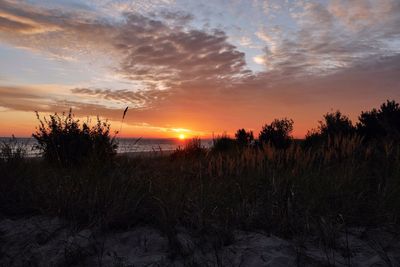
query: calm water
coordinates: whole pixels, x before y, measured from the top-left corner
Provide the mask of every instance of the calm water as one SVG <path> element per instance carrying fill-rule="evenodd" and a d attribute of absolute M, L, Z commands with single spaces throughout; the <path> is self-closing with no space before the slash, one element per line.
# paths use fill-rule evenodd
<path fill-rule="evenodd" d="M 175 139 L 139 139 L 141 140 L 126 138 L 117 139 L 119 144 L 117 153 L 138 152 L 165 151 L 171 151 L 184 146 L 186 141 Z M 36 141 L 32 138 L 16 138 L 18 145 L 25 148 L 28 156 L 33 157 L 37 156 L 41 153 L 36 147 Z M 211 146 L 212 140 L 202 140 L 202 146 L 207 147 Z M 6 138 L 0 137 L 0 142 L 8 142 L 11 138 Z"/>

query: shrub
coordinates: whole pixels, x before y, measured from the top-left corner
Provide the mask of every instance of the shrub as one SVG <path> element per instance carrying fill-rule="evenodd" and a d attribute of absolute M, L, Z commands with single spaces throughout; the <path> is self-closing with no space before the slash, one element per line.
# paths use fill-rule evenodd
<path fill-rule="evenodd" d="M 161 157 L 118 157 L 118 164 L 113 165 L 101 164 L 98 169 L 88 165 L 71 168 L 51 169 L 41 160 L 19 160 L 19 165 L 0 162 L 0 212 L 7 214 L 26 214 L 32 212 L 47 216 L 57 216 L 89 226 L 98 225 L 106 228 L 121 229 L 146 224 L 154 226 L 165 232 L 170 240 L 174 241 L 173 235 L 182 227 L 186 227 L 197 236 L 215 235 L 222 233 L 223 239 L 235 230 L 263 230 L 287 236 L 294 234 L 315 236 L 321 225 L 331 225 L 335 228 L 361 226 L 370 227 L 399 224 L 400 208 L 400 145 L 387 140 L 381 145 L 374 142 L 364 144 L 358 135 L 335 138 L 330 146 L 318 146 L 312 151 L 305 149 L 295 143 L 285 150 L 273 147 L 264 150 L 249 148 L 237 149 L 237 143 L 226 134 L 214 140 L 215 149 L 232 149 L 227 153 L 205 153 L 203 157 L 193 157 L 177 160 Z M 68 135 L 62 133 L 66 123 L 54 115 L 55 122 L 50 125 L 41 121 L 48 143 L 53 142 L 50 137 L 55 131 L 54 142 Z M 199 139 L 192 139 L 179 151 L 184 155 L 198 155 L 204 152 Z M 273 123 L 266 128 L 286 133 L 285 137 L 290 139 L 291 121 L 286 119 L 286 123 Z M 74 132 L 84 128 L 75 122 Z"/>
<path fill-rule="evenodd" d="M 266 124 L 262 129 L 259 135 L 259 142 L 262 144 L 270 144 L 276 148 L 283 149 L 287 148 L 292 142 L 291 132 L 293 131 L 293 120 L 285 118 L 283 119 L 275 119 L 270 125 Z"/>
<path fill-rule="evenodd" d="M 364 136 L 368 140 L 388 137 L 392 139 L 400 139 L 400 108 L 399 103 L 392 101 L 387 100 L 387 102 L 382 104 L 379 110 L 375 109 L 375 108 L 370 111 L 364 112 L 363 111 L 359 117 L 359 122 L 357 125 L 357 129 L 360 135 Z"/>
<path fill-rule="evenodd" d="M 342 114 L 340 111 L 337 111 L 333 113 L 328 113 L 324 115 L 324 118 L 325 122 L 320 122 L 320 131 L 322 135 L 332 136 L 339 135 L 350 135 L 354 133 L 355 129 L 351 121 L 347 116 Z"/>
<path fill-rule="evenodd" d="M 201 144 L 201 139 L 199 138 L 193 138 L 190 140 L 188 140 L 183 148 L 180 147 L 175 150 L 171 155 L 172 158 L 183 157 L 191 157 L 195 158 L 206 154 L 206 150 Z"/>
<path fill-rule="evenodd" d="M 68 114 L 60 116 L 56 113 L 54 115 L 50 115 L 49 119 L 45 118 L 41 119 L 38 113 L 36 113 L 39 121 L 39 125 L 36 132 L 32 135 L 38 143 L 38 147 L 47 161 L 53 164 L 57 164 L 63 166 L 68 166 L 85 163 L 89 160 L 95 160 L 106 161 L 111 159 L 116 153 L 117 145 L 115 137 L 110 135 L 110 124 L 106 121 L 104 122 L 97 118 L 97 122 L 93 127 L 86 123 L 80 124 L 79 120 L 74 118 L 71 109 Z"/>
<path fill-rule="evenodd" d="M 213 139 L 213 143 L 212 150 L 214 152 L 226 152 L 234 150 L 237 148 L 237 144 L 235 140 L 231 138 L 226 134 L 222 134 L 224 135 L 218 136 Z"/>
<path fill-rule="evenodd" d="M 242 147 L 249 146 L 254 140 L 253 132 L 251 131 L 247 131 L 244 129 L 240 129 L 236 132 L 235 136 L 237 144 Z"/>
<path fill-rule="evenodd" d="M 310 146 L 318 144 L 326 143 L 330 139 L 335 139 L 354 135 L 356 131 L 355 127 L 353 125 L 351 120 L 345 115 L 343 115 L 339 110 L 331 113 L 326 113 L 323 117 L 323 121 L 319 121 L 319 125 L 317 129 L 314 129 L 308 132 L 306 136 L 305 143 L 306 146 Z"/>

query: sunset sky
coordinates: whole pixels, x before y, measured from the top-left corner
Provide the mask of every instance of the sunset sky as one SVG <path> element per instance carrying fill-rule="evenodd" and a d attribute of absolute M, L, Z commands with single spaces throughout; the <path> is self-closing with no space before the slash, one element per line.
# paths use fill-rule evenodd
<path fill-rule="evenodd" d="M 181 135 L 207 137 L 225 132 L 232 134 L 239 128 L 245 128 L 258 133 L 262 125 L 276 118 L 288 117 L 294 120 L 294 137 L 302 137 L 310 129 L 316 126 L 324 113 L 339 109 L 355 121 L 360 111 L 376 107 L 387 99 L 400 100 L 400 0 L 325 0 L 317 1 L 295 0 L 112 0 L 34 0 L 24 1 L 0 0 L 0 136 L 29 136 L 37 124 L 34 111 L 44 114 L 66 111 L 71 107 L 77 116 L 99 116 L 110 119 L 115 128 L 119 129 L 123 110 L 130 106 L 123 127 L 122 136 L 165 137 L 177 137 Z"/>

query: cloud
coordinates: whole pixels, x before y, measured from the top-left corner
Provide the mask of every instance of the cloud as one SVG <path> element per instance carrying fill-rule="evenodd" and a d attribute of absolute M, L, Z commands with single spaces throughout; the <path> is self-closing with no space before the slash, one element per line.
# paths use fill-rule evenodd
<path fill-rule="evenodd" d="M 378 55 L 385 56 L 393 56 L 400 52 L 400 47 L 392 44 L 400 37 L 400 2 L 396 0 L 373 1 L 365 0 L 350 1 L 332 0 L 325 5 L 319 2 L 313 2 L 297 1 L 297 8 L 290 14 L 298 27 L 277 35 L 272 28 L 264 28 L 256 34 L 259 38 L 267 43 L 265 50 L 265 58 L 272 75 L 276 73 L 297 78 L 304 76 L 314 76 L 327 75 L 343 69 L 350 68 L 367 59 L 374 61 Z"/>
<path fill-rule="evenodd" d="M 399 1 L 395 0 L 382 0 L 378 1 L 366 0 L 361 1 L 359 0 L 350 2 L 341 0 L 332 0 L 329 5 L 328 8 L 331 14 L 335 16 L 342 24 L 351 30 L 356 32 L 362 30 L 374 28 L 378 28 L 383 25 L 389 26 L 381 32 L 385 34 L 391 31 L 398 34 L 400 30 L 394 25 L 399 22 L 400 17 L 399 13 L 400 7 Z"/>
<path fill-rule="evenodd" d="M 60 58 L 72 58 L 87 54 L 96 57 L 106 54 L 115 61 L 108 66 L 119 76 L 135 82 L 139 81 L 145 89 L 169 89 L 201 81 L 208 85 L 226 86 L 252 74 L 247 68 L 245 54 L 229 43 L 227 34 L 220 30 L 200 30 L 192 28 L 188 23 L 194 16 L 180 11 L 163 11 L 146 15 L 131 11 L 122 13 L 122 19 L 117 21 L 96 17 L 91 13 L 54 10 L 50 10 L 25 4 L 19 4 L 3 1 L 0 5 L 0 38 L 15 45 L 39 50 Z M 277 75 L 276 81 L 283 75 L 290 75 L 296 78 L 306 75 L 323 75 L 339 69 L 348 67 L 369 56 L 397 53 L 399 49 L 391 47 L 387 39 L 400 34 L 398 28 L 400 5 L 395 0 L 371 1 L 355 1 L 350 5 L 345 1 L 333 0 L 327 5 L 304 2 L 293 16 L 299 28 L 294 35 L 281 34 L 277 27 L 263 28 L 256 32 L 256 36 L 266 43 L 264 56 L 254 56 L 253 60 L 259 64 L 267 64 L 270 75 Z M 351 24 L 360 21 L 369 26 L 365 21 L 371 21 L 379 16 L 385 17 L 366 32 L 365 28 L 341 29 L 341 23 Z"/>
<path fill-rule="evenodd" d="M 125 106 L 137 103 L 142 103 L 143 99 L 151 103 L 150 108 L 131 108 L 125 122 L 133 127 L 132 132 L 144 123 L 148 124 L 146 129 L 167 128 L 183 128 L 190 129 L 195 132 L 220 133 L 224 130 L 232 133 L 238 127 L 258 129 L 262 124 L 270 121 L 274 118 L 288 116 L 295 120 L 296 133 L 299 137 L 309 129 L 315 126 L 321 115 L 332 109 L 340 109 L 354 120 L 361 110 L 366 110 L 378 105 L 387 99 L 400 99 L 400 83 L 398 76 L 400 69 L 400 55 L 391 57 L 379 58 L 372 62 L 368 60 L 341 71 L 328 75 L 306 79 L 293 80 L 284 77 L 278 82 L 272 82 L 276 77 L 266 73 L 248 77 L 229 88 L 222 88 L 204 87 L 204 84 L 197 84 L 190 88 L 181 88 L 180 90 L 150 91 L 146 94 L 127 90 L 119 90 L 114 94 L 110 89 L 78 88 L 71 89 L 74 95 L 61 94 L 57 93 L 56 87 L 44 89 L 21 86 L 8 87 L 0 85 L 0 106 L 8 109 L 32 112 L 35 110 L 46 113 L 67 111 L 71 106 L 76 115 L 84 117 L 97 115 L 115 121 L 120 121 Z M 107 106 L 108 101 L 118 104 L 113 107 Z"/>
<path fill-rule="evenodd" d="M 176 26 L 181 25 L 185 25 L 192 21 L 194 18 L 194 16 L 192 14 L 186 13 L 182 11 L 177 11 L 165 10 L 161 10 L 157 15 L 157 13 L 152 16 L 154 17 L 158 17 L 158 16 L 165 20 L 167 22 L 172 22 L 172 24 L 176 24 Z"/>
<path fill-rule="evenodd" d="M 7 86 L 0 86 L 0 106 L 4 108 L 21 111 L 33 111 L 37 109 L 46 109 L 48 105 L 50 105 L 55 102 L 50 99 L 43 98 L 44 91 L 37 88 L 29 87 Z"/>
<path fill-rule="evenodd" d="M 245 74 L 245 66 L 244 53 L 237 51 L 235 47 L 227 42 L 227 37 L 224 32 L 216 31 L 209 33 L 197 30 L 181 31 L 175 31 L 158 22 L 154 22 L 148 21 L 145 25 L 145 31 L 138 34 L 142 29 L 138 29 L 136 23 L 140 23 L 140 27 L 144 26 L 142 24 L 146 19 L 131 15 L 128 19 L 128 26 L 117 39 L 122 41 L 117 45 L 121 52 L 129 53 L 123 60 L 120 65 L 119 72 L 123 74 L 128 78 L 133 80 L 160 81 L 167 85 L 198 80 L 218 80 L 225 79 L 226 81 L 237 75 Z"/>
<path fill-rule="evenodd" d="M 0 88 L 0 94 L 2 97 L 1 101 L 2 101 L 3 106 L 4 106 L 8 99 L 39 99 L 41 98 L 40 94 L 36 93 L 32 93 L 30 89 L 28 88 L 20 89 L 16 87 L 10 86 L 3 86 L 1 87 Z"/>
<path fill-rule="evenodd" d="M 133 1 L 129 0 L 120 0 L 116 1 L 112 0 L 108 0 L 104 1 L 97 1 L 97 4 L 106 12 L 110 12 L 110 10 L 121 12 L 128 12 L 147 13 L 152 12 L 157 9 L 171 6 L 175 5 L 176 0 L 137 0 Z"/>
<path fill-rule="evenodd" d="M 150 89 L 163 89 L 175 87 L 183 83 L 189 83 L 201 80 L 227 83 L 240 75 L 246 75 L 250 72 L 246 68 L 245 55 L 228 42 L 225 32 L 218 30 L 203 31 L 183 26 L 192 19 L 192 15 L 181 12 L 161 12 L 158 19 L 132 12 L 122 12 L 122 20 L 116 22 L 91 16 L 90 12 L 87 17 L 85 11 L 79 13 L 75 12 L 55 10 L 49 10 L 24 4 L 16 5 L 6 1 L 0 4 L 0 11 L 3 17 L 23 17 L 44 30 L 38 32 L 30 25 L 20 24 L 16 21 L 9 23 L 0 20 L 0 38 L 4 41 L 14 45 L 44 52 L 52 57 L 65 58 L 77 58 L 86 55 L 93 57 L 98 57 L 106 54 L 115 60 L 110 68 L 120 76 L 129 80 L 142 82 L 143 88 Z M 16 26 L 22 30 L 16 31 Z"/>
<path fill-rule="evenodd" d="M 170 94 L 169 91 L 165 90 L 134 91 L 126 89 L 120 90 L 103 89 L 87 88 L 74 88 L 70 90 L 73 94 L 77 94 L 86 97 L 92 98 L 98 100 L 99 98 L 102 99 L 115 102 L 121 104 L 129 105 L 132 108 L 137 108 L 135 109 L 144 108 L 151 108 L 155 101 L 163 101 Z"/>
<path fill-rule="evenodd" d="M 0 16 L 0 25 L 2 31 L 19 32 L 32 32 L 37 28 L 33 25 L 25 23 L 15 20 Z"/>
<path fill-rule="evenodd" d="M 399 91 L 398 72 L 400 47 L 393 44 L 400 36 L 400 3 L 394 0 L 370 1 L 346 1 L 332 0 L 326 5 L 318 2 L 298 1 L 296 7 L 290 10 L 293 27 L 289 30 L 282 25 L 269 25 L 246 30 L 255 33 L 259 40 L 242 39 L 238 42 L 244 46 L 257 45 L 262 41 L 264 48 L 249 56 L 253 61 L 266 66 L 265 71 L 254 73 L 250 71 L 245 61 L 245 54 L 232 44 L 227 31 L 218 29 L 203 29 L 192 26 L 196 16 L 180 11 L 154 11 L 154 6 L 149 7 L 150 13 L 136 11 L 127 1 L 120 1 L 119 17 L 104 17 L 85 10 L 48 8 L 19 2 L 0 1 L 0 40 L 5 43 L 42 52 L 52 57 L 73 58 L 84 61 L 85 57 L 107 61 L 108 67 L 112 74 L 131 82 L 133 89 L 127 84 L 126 89 L 94 88 L 89 85 L 81 86 L 69 90 L 69 94 L 46 93 L 21 86 L 13 88 L 4 86 L 0 88 L 0 106 L 17 110 L 39 110 L 47 112 L 73 107 L 81 115 L 99 115 L 118 120 L 121 115 L 121 109 L 128 105 L 132 107 L 127 123 L 134 125 L 145 122 L 154 127 L 181 128 L 219 130 L 229 130 L 240 122 L 249 127 L 268 121 L 274 117 L 291 116 L 302 125 L 310 125 L 309 120 L 318 121 L 318 115 L 327 111 L 327 106 L 335 108 L 356 108 L 373 99 L 385 100 L 383 96 L 397 97 Z M 353 104 L 349 96 L 355 97 L 358 104 Z M 166 122 L 173 124 L 165 127 Z M 269 8 L 269 14 L 274 10 Z"/>
<path fill-rule="evenodd" d="M 283 1 L 264 0 L 263 0 L 263 2 L 262 6 L 263 10 L 266 15 L 273 16 L 279 11 L 282 9 L 282 3 Z"/>
<path fill-rule="evenodd" d="M 13 32 L 25 34 L 31 34 L 40 33 L 48 31 L 53 31 L 57 28 L 46 23 L 41 23 L 29 18 L 30 17 L 25 17 L 23 13 L 21 15 L 17 12 L 7 12 L 6 10 L 0 11 L 0 30 L 6 32 L 13 33 Z"/>
<path fill-rule="evenodd" d="M 252 41 L 249 37 L 243 36 L 241 38 L 240 36 L 239 43 L 240 45 L 246 47 L 251 47 L 249 48 L 253 47 Z"/>

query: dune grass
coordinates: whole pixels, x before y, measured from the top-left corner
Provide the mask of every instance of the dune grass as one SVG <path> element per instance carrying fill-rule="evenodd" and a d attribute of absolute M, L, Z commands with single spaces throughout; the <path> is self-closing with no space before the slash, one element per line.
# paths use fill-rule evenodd
<path fill-rule="evenodd" d="M 354 226 L 374 226 L 399 223 L 400 209 L 400 146 L 389 141 L 364 144 L 361 138 L 353 136 L 331 139 L 324 145 L 313 148 L 304 148 L 297 142 L 284 150 L 265 145 L 261 147 L 244 147 L 222 152 L 199 150 L 193 145 L 170 156 L 156 157 L 128 157 L 121 155 L 108 163 L 92 160 L 79 167 L 63 167 L 51 165 L 40 159 L 24 158 L 21 151 L 9 150 L 3 145 L 0 166 L 0 209 L 5 216 L 16 216 L 38 214 L 64 218 L 83 226 L 99 226 L 105 229 L 124 229 L 140 225 L 151 225 L 165 232 L 172 242 L 179 226 L 188 229 L 195 235 L 215 237 L 221 245 L 232 241 L 232 231 L 238 229 L 268 231 L 286 237 L 323 232 L 328 227 L 335 229 Z"/>

